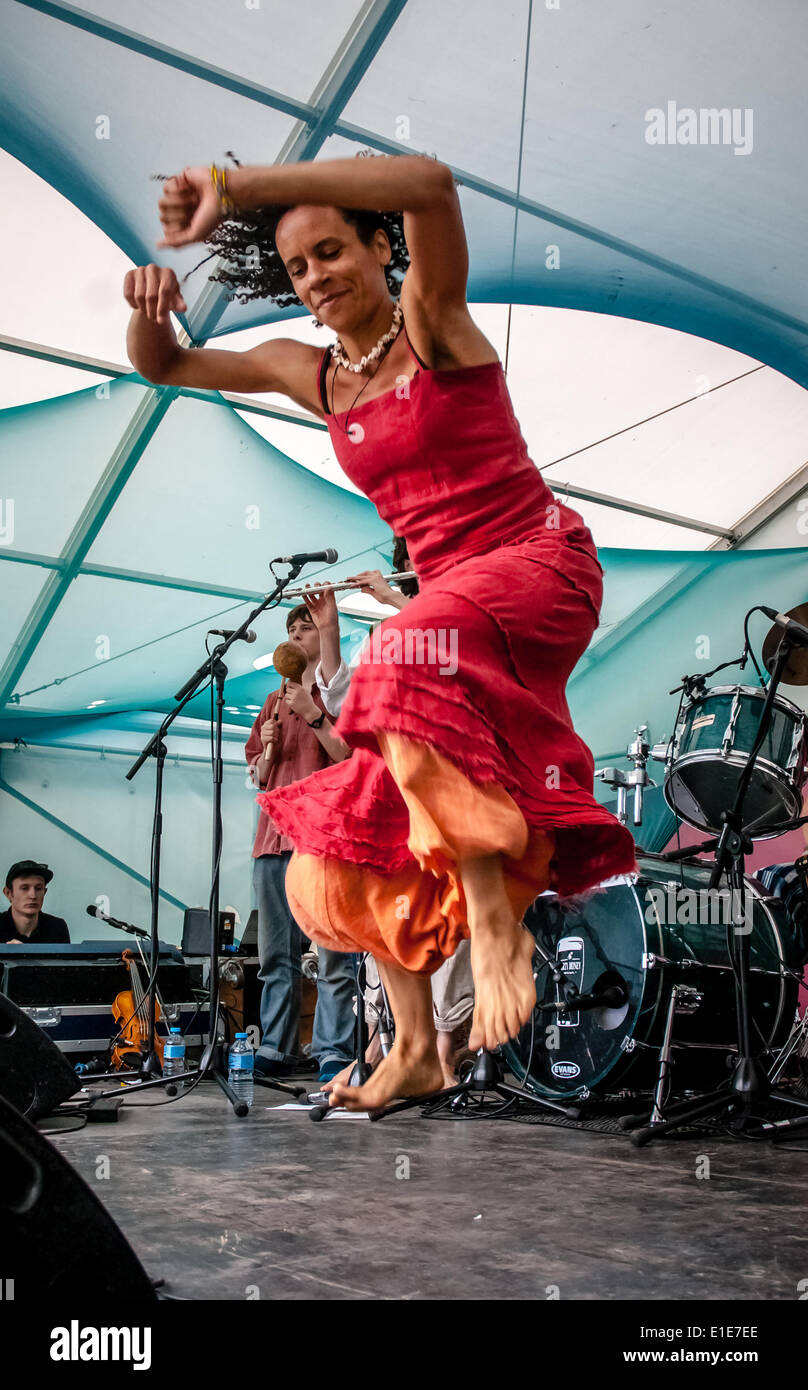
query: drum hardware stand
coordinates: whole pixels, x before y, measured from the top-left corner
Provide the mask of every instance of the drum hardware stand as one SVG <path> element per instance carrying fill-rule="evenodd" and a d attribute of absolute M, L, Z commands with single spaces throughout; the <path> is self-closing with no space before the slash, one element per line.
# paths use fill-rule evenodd
<path fill-rule="evenodd" d="M 369 1079 L 372 1069 L 365 1059 L 368 1042 L 368 1033 L 365 1016 L 363 985 L 367 986 L 366 968 L 367 952 L 360 957 L 356 972 L 356 986 L 355 1061 L 348 1082 L 350 1086 L 361 1086 Z"/>
<path fill-rule="evenodd" d="M 772 1090 L 767 1074 L 758 1057 L 753 1054 L 749 1002 L 749 973 L 750 969 L 749 926 L 743 921 L 744 909 L 736 906 L 742 899 L 745 875 L 745 856 L 754 847 L 743 827 L 742 808 L 757 758 L 769 728 L 776 690 L 792 650 L 792 642 L 785 636 L 780 643 L 763 706 L 757 733 L 746 764 L 738 781 L 733 808 L 721 812 L 722 824 L 709 886 L 714 889 L 725 872 L 728 879 L 733 907 L 731 931 L 737 942 L 737 957 L 734 968 L 738 1041 L 738 1057 L 728 1086 L 698 1100 L 670 1107 L 666 1117 L 631 1132 L 632 1143 L 639 1148 L 657 1136 L 691 1124 L 695 1121 L 726 1112 L 726 1119 L 739 1117 L 742 1126 L 746 1126 L 751 1118 L 749 1111 L 753 1104 L 772 1098 L 808 1109 L 792 1097 Z M 777 1129 L 808 1125 L 808 1114 L 803 1120 L 783 1122 Z"/>
<path fill-rule="evenodd" d="M 808 1048 L 808 1012 L 806 1012 L 793 1029 L 788 1039 L 781 1050 L 771 1071 L 769 1077 L 770 1082 L 776 1082 L 790 1058 L 796 1054 L 800 1057 L 804 1057 Z"/>
<path fill-rule="evenodd" d="M 643 793 L 646 787 L 655 787 L 656 783 L 647 774 L 646 766 L 650 752 L 650 746 L 645 736 L 649 727 L 644 724 L 635 729 L 635 738 L 627 747 L 626 758 L 634 763 L 634 768 L 630 773 L 614 767 L 605 768 L 594 774 L 608 786 L 617 790 L 617 818 L 622 825 L 627 825 L 627 796 L 629 788 L 634 789 L 633 808 L 633 825 L 640 826 L 642 822 Z"/>
<path fill-rule="evenodd" d="M 365 952 L 361 957 L 356 970 L 356 1019 L 354 1033 L 356 1059 L 347 1084 L 353 1087 L 360 1087 L 371 1077 L 372 1069 L 365 1059 L 368 1043 L 368 1035 L 364 1005 L 364 990 L 367 986 L 366 965 L 369 953 Z M 329 1103 L 329 1093 L 324 1092 L 322 1101 L 317 1100 L 308 1114 L 312 1121 L 321 1122 L 340 1107 L 331 1107 Z M 382 986 L 383 995 L 386 1008 L 386 995 Z"/>
<path fill-rule="evenodd" d="M 174 697 L 177 702 L 126 774 L 126 780 L 131 781 L 149 757 L 155 755 L 157 762 L 151 883 L 151 970 L 148 990 L 149 1026 L 148 1052 L 142 1071 L 150 1078 L 129 1088 L 172 1086 L 187 1079 L 197 1081 L 210 1074 L 227 1097 L 237 1116 L 244 1117 L 250 1108 L 234 1092 L 227 1078 L 227 1060 L 219 997 L 219 882 L 222 841 L 221 795 L 223 774 L 222 737 L 225 681 L 228 673 L 222 659 L 233 643 L 243 638 L 254 620 L 267 609 L 277 605 L 289 583 L 298 576 L 305 560 L 290 562 L 290 570 L 248 615 L 242 624 L 214 648 Z M 159 948 L 158 925 L 162 822 L 163 774 L 167 751 L 164 738 L 173 722 L 203 684 L 210 679 L 216 686 L 213 770 L 214 806 L 210 909 L 209 1040 L 200 1060 L 198 1070 L 163 1079 L 154 1043 L 155 1023 L 156 973 Z M 256 1084 L 297 1096 L 305 1093 L 305 1088 L 287 1086 L 269 1079 L 256 1077 Z"/>
<path fill-rule="evenodd" d="M 666 862 L 674 862 L 684 859 L 693 858 L 701 854 L 715 850 L 719 843 L 719 837 L 713 837 L 699 843 L 659 853 L 655 857 Z M 779 824 L 777 828 L 777 834 L 785 834 L 808 823 L 808 814 Z M 754 824 L 743 827 L 743 834 L 747 835 L 754 828 Z M 769 825 L 769 830 L 775 829 Z"/>
<path fill-rule="evenodd" d="M 630 1130 L 644 1124 L 652 1126 L 662 1123 L 665 1118 L 664 1106 L 671 1065 L 671 1055 L 673 1047 L 673 1031 L 675 1014 L 689 1015 L 695 1013 L 703 1001 L 703 996 L 700 991 L 690 986 L 678 983 L 673 985 L 671 990 L 662 1045 L 660 1050 L 658 1079 L 654 1093 L 652 1109 L 650 1116 L 645 1113 L 621 1115 L 617 1122 L 622 1130 Z"/>

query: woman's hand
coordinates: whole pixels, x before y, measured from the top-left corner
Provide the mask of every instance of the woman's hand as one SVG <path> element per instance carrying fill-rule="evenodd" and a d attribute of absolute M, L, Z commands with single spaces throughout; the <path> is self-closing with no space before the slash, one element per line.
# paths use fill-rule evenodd
<path fill-rule="evenodd" d="M 179 247 L 204 240 L 225 219 L 213 184 L 209 167 L 186 167 L 182 173 L 167 180 L 163 186 L 163 194 L 157 204 L 165 238 L 157 243 L 158 249 Z"/>
<path fill-rule="evenodd" d="M 319 590 L 313 587 L 310 592 L 306 592 L 303 597 L 314 624 L 321 632 L 327 628 L 339 627 L 339 616 L 333 589 L 327 588 Z"/>
<path fill-rule="evenodd" d="M 286 692 L 284 698 L 287 705 L 294 713 L 304 719 L 307 723 L 318 717 L 321 712 L 312 697 L 301 685 L 287 680 Z"/>
<path fill-rule="evenodd" d="M 187 304 L 180 290 L 176 275 L 173 269 L 150 264 L 127 272 L 124 282 L 124 297 L 131 308 L 143 311 L 150 320 L 167 323 L 170 312 L 181 313 L 187 311 Z"/>

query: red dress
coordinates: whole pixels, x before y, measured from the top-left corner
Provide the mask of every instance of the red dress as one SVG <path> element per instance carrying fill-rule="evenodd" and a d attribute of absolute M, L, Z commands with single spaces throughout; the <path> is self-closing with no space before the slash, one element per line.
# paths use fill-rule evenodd
<path fill-rule="evenodd" d="M 330 435 L 343 471 L 372 501 L 395 533 L 404 536 L 421 593 L 375 633 L 377 654 L 356 667 L 336 728 L 355 753 L 300 783 L 258 798 L 302 854 L 333 857 L 385 875 L 414 864 L 408 845 L 409 811 L 382 757 L 375 729 L 435 748 L 474 784 L 497 784 L 512 797 L 530 829 L 554 831 L 551 885 L 562 896 L 580 892 L 611 876 L 636 869 L 633 836 L 593 797 L 593 756 L 573 728 L 565 694 L 566 681 L 597 627 L 602 596 L 602 572 L 591 535 L 579 514 L 558 503 L 528 455 L 499 362 L 456 369 L 428 369 L 406 341 L 420 366 L 409 382 L 332 416 L 323 393 L 329 348 L 321 360 L 320 385 Z"/>

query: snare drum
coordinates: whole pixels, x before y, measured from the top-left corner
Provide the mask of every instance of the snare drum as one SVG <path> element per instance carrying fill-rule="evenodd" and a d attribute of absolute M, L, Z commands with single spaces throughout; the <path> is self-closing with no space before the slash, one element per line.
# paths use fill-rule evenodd
<path fill-rule="evenodd" d="M 564 1014 L 542 1008 L 503 1050 L 511 1072 L 533 1092 L 553 1099 L 654 1089 L 672 984 L 691 987 L 692 1011 L 675 1016 L 671 1077 L 673 1090 L 709 1091 L 727 1079 L 737 1052 L 734 978 L 727 951 L 727 931 L 734 928 L 730 891 L 709 890 L 711 867 L 692 860 L 673 865 L 654 855 L 639 855 L 640 874 L 612 880 L 594 893 L 560 902 L 550 894 L 537 899 L 524 922 L 544 952 L 556 957 L 581 994 L 596 993 L 610 985 L 622 986 L 627 1000 L 620 1008 L 605 1007 Z M 750 926 L 750 1009 L 755 1050 L 773 1053 L 785 1044 L 795 1017 L 803 950 L 781 901 L 766 897 L 754 879 L 747 877 L 743 908 Z M 549 971 L 537 952 L 537 1003 L 543 1005 L 560 998 Z"/>
<path fill-rule="evenodd" d="M 746 765 L 758 730 L 766 692 L 756 687 L 720 686 L 693 697 L 685 709 L 677 729 L 664 784 L 664 798 L 680 818 L 702 831 L 721 832 L 721 811 L 733 807 L 739 779 Z M 805 715 L 797 706 L 778 694 L 773 701 L 770 727 L 759 751 L 743 807 L 744 824 L 756 840 L 778 835 L 777 825 L 801 814 L 801 791 L 808 769 L 808 744 Z"/>

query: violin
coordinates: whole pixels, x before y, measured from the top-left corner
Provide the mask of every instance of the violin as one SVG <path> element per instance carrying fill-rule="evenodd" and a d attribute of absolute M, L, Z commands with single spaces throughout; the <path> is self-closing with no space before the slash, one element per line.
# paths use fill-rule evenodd
<path fill-rule="evenodd" d="M 130 974 L 130 989 L 119 991 L 112 1004 L 112 1013 L 119 1026 L 119 1034 L 112 1050 L 111 1065 L 114 1069 L 125 1068 L 139 1070 L 147 1055 L 149 1042 L 149 1005 L 142 983 L 136 958 L 132 950 L 125 950 L 122 954 L 122 959 Z M 164 1039 L 155 1032 L 154 1046 L 162 1068 L 163 1063 Z M 163 1020 L 163 1013 L 158 996 L 155 1000 L 155 1025 Z"/>

